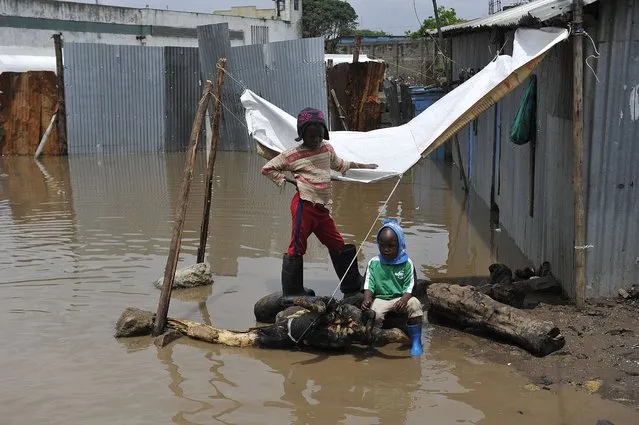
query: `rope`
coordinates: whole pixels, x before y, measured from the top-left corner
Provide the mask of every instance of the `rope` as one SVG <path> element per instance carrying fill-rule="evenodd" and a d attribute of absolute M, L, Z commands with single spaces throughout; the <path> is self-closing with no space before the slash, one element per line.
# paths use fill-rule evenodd
<path fill-rule="evenodd" d="M 588 66 L 594 75 L 598 83 L 600 82 L 600 81 L 597 74 L 589 62 L 589 59 L 599 59 L 600 55 L 600 54 L 597 48 L 596 44 L 592 38 L 588 33 L 588 32 L 584 30 L 583 32 L 590 40 L 593 46 L 593 47 L 595 54 L 593 55 L 588 56 L 585 61 L 587 66 Z"/>
<path fill-rule="evenodd" d="M 352 266 L 357 258 L 364 244 L 370 236 L 377 222 L 386 208 L 391 198 L 397 189 L 400 182 L 404 174 L 400 174 L 394 187 L 388 196 L 383 205 L 379 210 L 378 214 L 371 226 L 366 236 L 361 243 L 358 248 L 354 256 L 346 270 L 349 270 Z M 296 341 L 289 332 L 289 336 L 297 345 L 303 339 L 306 334 L 313 326 L 319 318 L 319 316 L 312 321 L 299 338 Z M 334 302 L 335 296 L 341 285 L 347 273 L 344 274 L 335 288 L 326 306 L 327 308 L 333 300 Z"/>
<path fill-rule="evenodd" d="M 246 86 L 243 82 L 232 75 L 229 71 L 224 68 L 219 66 L 219 64 L 216 64 L 217 69 L 219 69 L 221 70 L 235 82 L 243 88 L 243 89 L 248 90 L 249 90 L 248 86 Z"/>
<path fill-rule="evenodd" d="M 214 94 L 212 94 L 212 96 L 215 100 L 221 104 L 223 108 L 233 116 L 247 131 L 249 130 L 244 120 L 240 118 L 232 111 Z"/>

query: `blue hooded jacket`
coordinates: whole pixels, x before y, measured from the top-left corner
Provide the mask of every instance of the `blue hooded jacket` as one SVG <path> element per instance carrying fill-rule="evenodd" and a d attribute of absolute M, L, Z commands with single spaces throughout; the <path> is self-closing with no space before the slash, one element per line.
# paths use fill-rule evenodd
<path fill-rule="evenodd" d="M 396 234 L 398 241 L 398 253 L 396 258 L 390 261 L 386 260 L 380 251 L 379 259 L 382 264 L 388 264 L 395 265 L 402 264 L 408 261 L 409 257 L 406 249 L 406 245 L 404 233 L 402 229 L 399 225 L 397 221 L 393 219 L 384 219 L 384 224 L 380 229 L 377 234 L 377 238 L 376 238 L 379 250 L 379 238 L 382 231 L 387 228 L 391 229 Z"/>

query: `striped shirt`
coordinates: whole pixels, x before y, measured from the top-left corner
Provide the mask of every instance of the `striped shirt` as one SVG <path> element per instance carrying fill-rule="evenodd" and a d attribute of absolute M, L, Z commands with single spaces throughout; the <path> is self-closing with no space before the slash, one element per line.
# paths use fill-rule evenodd
<path fill-rule="evenodd" d="M 291 171 L 296 179 L 299 193 L 301 199 L 317 204 L 328 205 L 332 204 L 331 195 L 331 184 L 330 169 L 343 173 L 349 169 L 351 164 L 337 156 L 332 146 L 328 143 L 323 142 L 317 149 L 311 150 L 302 145 L 286 150 L 266 164 L 262 169 L 262 174 L 268 177 L 280 187 L 285 183 L 285 171 Z"/>

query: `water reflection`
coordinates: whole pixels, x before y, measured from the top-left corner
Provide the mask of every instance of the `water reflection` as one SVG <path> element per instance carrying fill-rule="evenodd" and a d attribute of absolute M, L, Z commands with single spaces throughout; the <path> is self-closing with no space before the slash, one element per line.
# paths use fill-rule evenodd
<path fill-rule="evenodd" d="M 112 325 L 126 306 L 155 310 L 159 293 L 151 284 L 164 270 L 184 159 L 180 154 L 146 156 L 45 158 L 39 163 L 30 158 L 0 158 L 0 322 L 0 338 L 6 342 L 0 361 L 5 386 L 2 397 L 3 423 L 57 424 L 80 423 L 182 424 L 343 423 L 423 423 L 426 418 L 439 424 L 478 423 L 484 416 L 496 423 L 505 418 L 517 418 L 490 408 L 491 394 L 512 398 L 514 404 L 527 402 L 531 396 L 517 388 L 505 370 L 473 366 L 463 355 L 464 350 L 445 339 L 429 339 L 426 355 L 421 360 L 406 358 L 406 351 L 389 346 L 377 352 L 362 350 L 326 358 L 308 353 L 213 347 L 184 339 L 159 352 L 147 337 L 115 342 Z M 170 315 L 240 330 L 254 325 L 253 301 L 280 286 L 281 254 L 289 241 L 291 188 L 280 191 L 258 172 L 264 161 L 253 154 L 220 152 L 216 169 L 207 260 L 214 266 L 215 286 L 173 294 Z M 424 275 L 462 276 L 485 273 L 491 261 L 505 261 L 517 268 L 521 263 L 505 235 L 490 232 L 487 209 L 472 196 L 465 202 L 456 173 L 441 164 L 425 161 L 406 174 L 381 216 L 399 218 L 406 230 L 409 253 Z M 335 183 L 335 221 L 349 242 L 361 244 L 395 182 L 391 180 L 372 185 Z M 181 255 L 181 265 L 195 262 L 203 196 L 204 159 L 200 156 L 194 178 Z M 331 293 L 337 282 L 325 248 L 312 237 L 305 265 L 305 280 L 321 294 Z M 364 243 L 359 265 L 377 253 L 373 236 Z"/>

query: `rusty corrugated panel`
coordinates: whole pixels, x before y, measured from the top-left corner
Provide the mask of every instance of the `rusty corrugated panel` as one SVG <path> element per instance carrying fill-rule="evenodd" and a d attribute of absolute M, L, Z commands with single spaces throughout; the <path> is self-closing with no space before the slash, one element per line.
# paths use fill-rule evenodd
<path fill-rule="evenodd" d="M 64 48 L 65 80 L 69 155 L 75 154 L 160 152 L 164 150 L 165 128 L 164 49 L 160 47 L 67 43 Z"/>
<path fill-rule="evenodd" d="M 589 163 L 589 188 L 587 224 L 587 244 L 593 246 L 587 251 L 587 295 L 591 297 L 616 295 L 619 289 L 639 282 L 639 166 L 639 66 L 639 47 L 636 41 L 639 37 L 639 29 L 635 23 L 639 20 L 639 5 L 633 0 L 601 1 L 598 30 L 595 38 L 601 56 L 596 62 L 596 69 L 600 82 L 594 84 L 593 120 L 586 123 L 591 133 Z M 586 75 L 592 74 L 589 69 L 585 68 Z M 586 38 L 584 42 L 589 45 L 590 41 Z"/>
<path fill-rule="evenodd" d="M 164 152 L 179 152 L 187 149 L 197 108 L 202 90 L 200 75 L 199 56 L 197 48 L 183 47 L 164 47 L 165 76 L 165 107 L 166 127 Z M 205 138 L 201 136 L 200 148 L 204 147 Z"/>
<path fill-rule="evenodd" d="M 55 73 L 48 71 L 34 71 L 21 73 L 8 72 L 0 73 L 0 155 L 34 155 L 42 137 L 48 127 L 57 108 L 57 79 Z M 60 144 L 55 123 L 43 151 L 43 155 L 64 155 L 67 147 Z"/>

